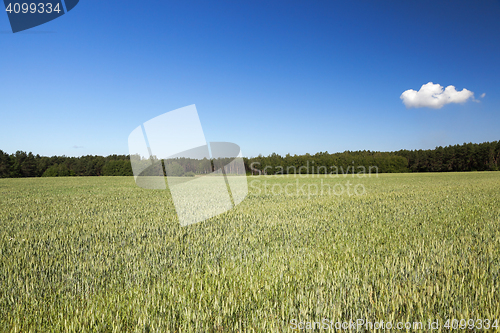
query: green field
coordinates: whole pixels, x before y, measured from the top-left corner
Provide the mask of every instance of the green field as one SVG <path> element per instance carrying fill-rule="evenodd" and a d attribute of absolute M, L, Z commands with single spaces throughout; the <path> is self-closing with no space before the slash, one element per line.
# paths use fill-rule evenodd
<path fill-rule="evenodd" d="M 254 181 L 247 198 L 233 210 L 195 225 L 180 228 L 168 191 L 140 189 L 131 177 L 97 177 L 0 179 L 0 332 L 184 332 L 289 331 L 291 319 L 306 321 L 364 319 L 376 321 L 406 322 L 454 319 L 500 319 L 500 172 L 466 173 L 384 174 L 374 177 L 249 177 L 249 183 Z M 322 181 L 330 186 L 347 182 L 364 185 L 365 195 L 314 193 L 315 185 L 320 187 Z M 295 193 L 297 180 L 314 191 Z M 264 180 L 268 182 L 267 193 L 263 190 Z M 289 183 L 287 196 L 282 190 Z"/>

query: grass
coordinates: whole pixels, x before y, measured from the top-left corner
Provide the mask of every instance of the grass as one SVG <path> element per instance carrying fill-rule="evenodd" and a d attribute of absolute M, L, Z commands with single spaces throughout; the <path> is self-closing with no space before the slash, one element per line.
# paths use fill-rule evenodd
<path fill-rule="evenodd" d="M 140 189 L 131 177 L 0 179 L 0 332 L 182 332 L 291 331 L 290 320 L 307 321 L 363 319 L 375 321 L 409 322 L 454 319 L 500 319 L 500 172 L 471 173 L 386 174 L 364 178 L 350 177 L 249 177 L 250 192 L 247 198 L 233 210 L 195 225 L 180 228 L 168 191 Z M 320 188 L 322 182 L 331 186 L 338 183 L 363 184 L 366 195 L 314 193 L 314 184 Z M 297 179 L 301 186 L 311 186 L 312 192 L 294 192 Z M 290 183 L 288 196 L 280 190 Z M 267 192 L 263 191 L 264 181 L 268 183 Z"/>

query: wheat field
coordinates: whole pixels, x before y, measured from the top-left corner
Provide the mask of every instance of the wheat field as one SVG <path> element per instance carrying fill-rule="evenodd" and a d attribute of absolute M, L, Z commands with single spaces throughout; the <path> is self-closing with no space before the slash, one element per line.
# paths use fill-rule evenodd
<path fill-rule="evenodd" d="M 89 177 L 0 179 L 0 332 L 284 332 L 293 330 L 292 321 L 351 320 L 358 319 L 410 322 L 453 319 L 500 319 L 500 172 L 472 172 L 468 173 L 385 174 L 363 178 L 315 176 L 304 177 L 248 176 L 249 194 L 241 204 L 221 215 L 187 227 L 180 226 L 168 191 L 142 189 L 135 185 L 133 177 Z M 321 187 L 341 189 L 347 181 L 358 185 L 358 193 L 320 191 Z"/>

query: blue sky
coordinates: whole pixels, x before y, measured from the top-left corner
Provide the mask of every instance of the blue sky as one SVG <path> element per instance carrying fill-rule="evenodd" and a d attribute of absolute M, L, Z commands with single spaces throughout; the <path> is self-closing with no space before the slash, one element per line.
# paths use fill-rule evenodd
<path fill-rule="evenodd" d="M 229 141 L 240 145 L 245 156 L 280 154 L 313 154 L 320 151 L 426 149 L 444 145 L 500 140 L 500 1 L 494 1 L 285 1 L 232 0 L 228 1 L 110 1 L 82 0 L 71 12 L 53 21 L 24 32 L 12 34 L 6 13 L 0 15 L 0 149 L 10 153 L 20 150 L 51 156 L 128 154 L 127 135 L 140 124 L 163 113 L 196 103 L 207 141 Z M 407 109 L 399 96 L 408 89 L 418 90 L 428 82 L 472 91 L 476 100 L 469 99 L 463 104 L 448 104 L 439 109 L 425 107 Z"/>

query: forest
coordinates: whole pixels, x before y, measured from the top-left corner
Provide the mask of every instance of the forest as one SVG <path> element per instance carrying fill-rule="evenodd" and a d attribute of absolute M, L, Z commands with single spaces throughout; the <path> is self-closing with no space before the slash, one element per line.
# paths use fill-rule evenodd
<path fill-rule="evenodd" d="M 274 153 L 268 156 L 260 156 L 244 159 L 245 171 L 249 174 L 311 174 L 344 173 L 350 170 L 370 169 L 380 173 L 425 172 L 489 171 L 498 171 L 500 159 L 500 141 L 494 141 L 477 144 L 473 143 L 443 147 L 440 146 L 430 150 L 402 150 L 391 152 L 365 151 L 347 151 L 340 153 L 321 152 L 314 154 L 280 156 Z M 0 178 L 43 177 L 88 176 L 132 176 L 133 173 L 129 155 L 94 156 L 90 155 L 79 157 L 53 156 L 47 157 L 21 151 L 11 154 L 0 150 Z M 206 174 L 208 160 L 196 161 L 185 159 L 178 159 L 162 166 L 167 170 L 175 170 L 175 176 L 192 176 L 198 174 Z M 211 166 L 212 171 L 219 166 L 225 164 L 229 161 L 212 161 Z"/>

